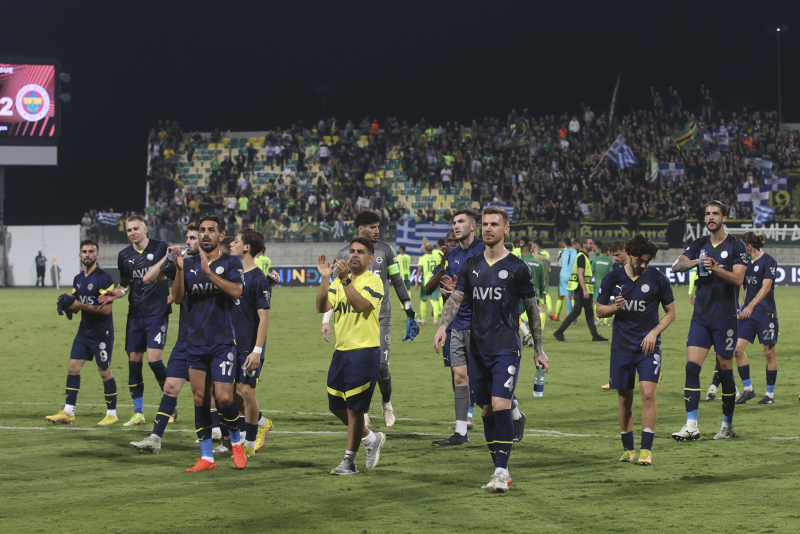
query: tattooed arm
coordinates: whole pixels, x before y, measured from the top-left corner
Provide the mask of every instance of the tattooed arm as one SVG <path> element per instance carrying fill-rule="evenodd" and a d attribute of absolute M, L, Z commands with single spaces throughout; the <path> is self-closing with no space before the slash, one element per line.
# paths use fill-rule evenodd
<path fill-rule="evenodd" d="M 434 339 L 434 349 L 438 355 L 440 346 L 443 346 L 446 339 L 446 329 L 451 324 L 459 309 L 464 297 L 464 293 L 461 291 L 455 290 L 445 304 L 442 313 L 439 330 L 438 329 Z"/>
<path fill-rule="evenodd" d="M 548 359 L 543 350 L 542 331 L 542 326 L 538 303 L 538 299 L 534 296 L 529 298 L 523 298 L 523 303 L 528 317 L 530 328 L 534 343 L 534 357 L 537 369 L 543 367 L 545 371 L 549 370 Z"/>
<path fill-rule="evenodd" d="M 681 255 L 675 262 L 672 267 L 673 272 L 687 272 L 698 265 L 701 261 L 699 259 L 691 260 L 685 255 Z"/>

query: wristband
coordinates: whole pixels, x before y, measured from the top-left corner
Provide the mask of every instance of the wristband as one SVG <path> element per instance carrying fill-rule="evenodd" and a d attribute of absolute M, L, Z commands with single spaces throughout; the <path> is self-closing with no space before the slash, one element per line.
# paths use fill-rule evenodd
<path fill-rule="evenodd" d="M 352 281 L 349 277 L 347 278 L 341 282 L 342 286 L 345 287 L 352 283 Z"/>
<path fill-rule="evenodd" d="M 252 352 L 258 354 L 262 354 L 263 350 L 263 347 L 259 346 L 257 347 L 255 347 Z"/>

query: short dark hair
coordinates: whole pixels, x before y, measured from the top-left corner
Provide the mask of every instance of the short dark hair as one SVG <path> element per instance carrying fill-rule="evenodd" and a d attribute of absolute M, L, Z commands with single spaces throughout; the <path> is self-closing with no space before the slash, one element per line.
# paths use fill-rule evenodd
<path fill-rule="evenodd" d="M 93 245 L 96 249 L 97 250 L 99 250 L 99 246 L 94 240 L 90 239 L 86 239 L 80 242 L 80 249 L 81 249 L 85 246 L 89 245 Z"/>
<path fill-rule="evenodd" d="M 447 241 L 443 238 L 439 238 L 437 241 L 438 246 L 441 247 L 445 246 L 446 242 Z"/>
<path fill-rule="evenodd" d="M 535 244 L 539 247 L 543 249 L 544 249 L 544 244 L 542 240 L 537 238 L 532 242 Z"/>
<path fill-rule="evenodd" d="M 581 244 L 582 246 L 586 244 L 590 238 L 593 242 L 593 238 L 590 236 L 584 236 L 581 240 Z"/>
<path fill-rule="evenodd" d="M 529 253 L 531 250 L 531 246 L 530 244 L 526 244 L 521 247 L 521 251 L 524 253 L 527 250 Z"/>
<path fill-rule="evenodd" d="M 461 215 L 465 215 L 475 221 L 476 217 L 475 218 L 475 213 L 470 209 L 469 209 L 463 208 L 465 209 L 460 209 L 456 211 L 453 215 L 453 221 L 457 216 Z"/>
<path fill-rule="evenodd" d="M 243 243 L 250 246 L 249 254 L 254 257 L 264 250 L 264 244 L 265 238 L 263 234 L 251 228 L 243 228 L 238 233 L 241 237 Z"/>
<path fill-rule="evenodd" d="M 613 252 L 617 252 L 625 249 L 625 242 L 620 240 L 617 240 L 612 243 L 609 250 L 613 253 Z"/>
<path fill-rule="evenodd" d="M 571 244 L 571 240 L 569 237 L 565 237 L 561 239 L 562 243 L 562 244 L 567 245 L 568 248 Z"/>
<path fill-rule="evenodd" d="M 644 255 L 650 255 L 651 260 L 655 259 L 658 249 L 654 242 L 649 238 L 641 234 L 636 234 L 625 243 L 625 249 L 627 254 L 633 257 L 640 257 Z"/>
<path fill-rule="evenodd" d="M 354 222 L 354 226 L 357 228 L 377 223 L 380 223 L 381 219 L 380 215 L 373 211 L 369 210 L 365 210 L 356 216 Z"/>
<path fill-rule="evenodd" d="M 571 245 L 573 246 L 576 244 L 580 245 L 581 244 L 581 240 L 577 238 L 573 238 L 571 241 Z"/>
<path fill-rule="evenodd" d="M 202 223 L 207 221 L 211 221 L 216 223 L 217 229 L 220 233 L 225 231 L 225 225 L 224 221 L 217 217 L 212 215 L 206 215 L 199 220 L 198 226 L 198 230 Z"/>
<path fill-rule="evenodd" d="M 600 248 L 604 247 L 603 246 L 603 242 L 599 240 L 594 240 L 594 245 Z"/>
<path fill-rule="evenodd" d="M 222 249 L 224 253 L 230 254 L 230 246 L 233 241 L 234 237 L 226 236 L 220 240 L 219 245 L 221 249 Z"/>
<path fill-rule="evenodd" d="M 374 247 L 373 243 L 369 240 L 365 238 L 361 237 L 357 237 L 352 239 L 350 244 L 357 243 L 364 245 L 368 251 L 370 255 L 374 255 Z"/>
<path fill-rule="evenodd" d="M 527 235 L 524 235 L 520 236 L 520 241 L 524 244 L 526 244 L 530 242 L 530 240 Z"/>
<path fill-rule="evenodd" d="M 601 245 L 600 250 L 601 254 L 607 254 L 609 251 L 609 247 L 606 245 Z"/>
<path fill-rule="evenodd" d="M 187 233 L 188 232 L 190 231 L 199 232 L 199 226 L 197 223 L 193 223 L 188 224 L 186 228 Z"/>
<path fill-rule="evenodd" d="M 398 247 L 398 251 L 404 253 L 406 249 L 407 248 L 403 245 L 402 245 Z"/>

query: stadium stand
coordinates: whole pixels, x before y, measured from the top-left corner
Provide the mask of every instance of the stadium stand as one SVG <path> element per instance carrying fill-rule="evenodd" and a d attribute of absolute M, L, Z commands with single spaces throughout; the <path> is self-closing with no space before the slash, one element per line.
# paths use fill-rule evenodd
<path fill-rule="evenodd" d="M 343 127 L 334 119 L 260 132 L 194 134 L 184 135 L 176 121 L 162 121 L 149 133 L 149 204 L 143 211 L 162 239 L 179 239 L 182 224 L 196 214 L 210 212 L 225 217 L 230 228 L 253 225 L 274 241 L 327 240 L 338 238 L 359 210 L 375 209 L 384 213 L 385 235 L 393 235 L 395 222 L 402 220 L 449 220 L 453 211 L 466 207 L 476 209 L 488 201 L 514 207 L 514 221 L 553 222 L 560 232 L 577 227 L 581 220 L 626 221 L 630 229 L 645 221 L 696 218 L 707 200 L 718 199 L 730 206 L 730 218 L 750 219 L 753 210 L 736 195 L 741 187 L 757 189 L 764 184 L 763 170 L 753 158 L 772 161 L 772 175 L 800 168 L 800 131 L 778 131 L 776 112 L 719 111 L 698 116 L 686 110 L 668 113 L 655 102 L 654 108 L 633 110 L 608 125 L 608 116 L 584 106 L 582 115 L 547 115 L 537 118 L 512 110 L 506 119 L 486 118 L 466 126 L 453 121 L 437 127 L 421 120 L 413 125 L 390 116 L 377 131 L 377 120 L 365 118 L 358 126 L 349 121 Z M 603 155 L 621 133 L 638 161 L 622 170 Z M 790 204 L 778 207 L 776 217 L 797 218 L 797 208 Z M 117 239 L 114 229 L 99 233 L 101 239 Z M 659 174 L 652 165 L 674 164 Z M 103 228 L 103 223 L 90 215 L 93 226 Z"/>

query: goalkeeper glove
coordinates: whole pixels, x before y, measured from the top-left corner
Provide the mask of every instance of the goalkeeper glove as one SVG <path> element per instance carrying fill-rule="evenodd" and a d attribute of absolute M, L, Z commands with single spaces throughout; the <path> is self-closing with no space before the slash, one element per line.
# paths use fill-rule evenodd
<path fill-rule="evenodd" d="M 416 320 L 411 317 L 407 317 L 407 328 L 406 335 L 402 339 L 402 341 L 410 340 L 414 340 L 419 333 L 419 327 Z"/>

